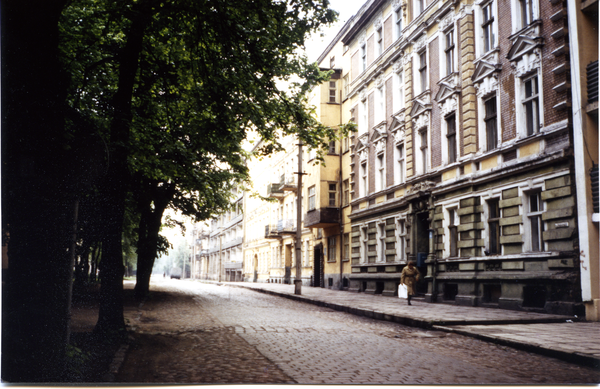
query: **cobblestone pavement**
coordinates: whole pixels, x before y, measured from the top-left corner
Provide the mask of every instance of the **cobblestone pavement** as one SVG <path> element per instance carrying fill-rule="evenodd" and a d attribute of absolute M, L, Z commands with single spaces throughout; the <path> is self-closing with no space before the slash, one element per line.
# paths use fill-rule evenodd
<path fill-rule="evenodd" d="M 152 285 L 153 291 L 178 289 L 184 296 L 177 298 L 176 293 L 161 294 L 162 301 L 152 300 L 140 308 L 126 311 L 126 316 L 136 332 L 137 346 L 132 346 L 116 382 L 190 383 L 282 383 L 321 384 L 576 384 L 600 382 L 600 372 L 558 360 L 485 342 L 458 334 L 425 330 L 372 319 L 238 288 L 180 281 L 160 280 Z"/>

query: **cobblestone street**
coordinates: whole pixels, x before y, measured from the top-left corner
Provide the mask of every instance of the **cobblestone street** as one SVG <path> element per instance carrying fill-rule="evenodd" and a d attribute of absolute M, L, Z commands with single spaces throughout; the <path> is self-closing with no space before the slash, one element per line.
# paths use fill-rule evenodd
<path fill-rule="evenodd" d="M 135 340 L 115 381 L 126 383 L 225 383 L 376 384 L 566 384 L 599 383 L 600 374 L 597 370 L 451 333 L 425 330 L 353 315 L 244 289 L 191 282 L 160 279 L 152 284 L 153 296 L 139 308 L 127 309 L 125 313 L 129 325 L 135 329 Z"/>

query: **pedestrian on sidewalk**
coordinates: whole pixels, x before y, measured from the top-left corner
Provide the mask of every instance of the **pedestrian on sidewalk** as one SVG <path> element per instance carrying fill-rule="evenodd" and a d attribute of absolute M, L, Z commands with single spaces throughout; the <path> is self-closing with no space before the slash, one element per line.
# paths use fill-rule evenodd
<path fill-rule="evenodd" d="M 412 305 L 411 302 L 411 297 L 416 294 L 415 286 L 416 288 L 416 283 L 419 279 L 420 273 L 414 265 L 414 261 L 409 261 L 407 265 L 403 269 L 401 273 L 401 278 L 400 283 L 407 286 L 408 305 Z"/>

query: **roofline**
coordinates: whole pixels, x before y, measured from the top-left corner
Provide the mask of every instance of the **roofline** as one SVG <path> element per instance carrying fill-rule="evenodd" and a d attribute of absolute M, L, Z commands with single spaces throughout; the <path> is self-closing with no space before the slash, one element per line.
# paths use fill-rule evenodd
<path fill-rule="evenodd" d="M 359 32 L 370 20 L 382 4 L 384 4 L 386 0 L 371 0 L 365 3 L 353 18 L 357 18 L 356 22 L 348 32 L 342 39 L 343 45 L 348 45 L 349 43 Z"/>

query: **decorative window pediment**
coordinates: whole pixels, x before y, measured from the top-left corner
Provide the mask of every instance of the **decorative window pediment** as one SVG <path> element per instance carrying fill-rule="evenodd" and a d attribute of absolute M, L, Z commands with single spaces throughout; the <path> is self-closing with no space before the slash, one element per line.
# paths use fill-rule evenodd
<path fill-rule="evenodd" d="M 387 138 L 387 135 L 385 126 L 385 122 L 383 122 L 381 126 L 374 128 L 370 138 L 370 142 L 376 142 L 383 138 L 383 139 Z"/>
<path fill-rule="evenodd" d="M 501 65 L 497 65 L 484 61 L 479 61 L 476 66 L 474 72 L 472 76 L 472 81 L 475 83 L 481 82 L 484 79 L 490 77 L 501 70 Z"/>
<path fill-rule="evenodd" d="M 429 104 L 422 102 L 418 100 L 414 100 L 412 108 L 410 112 L 410 116 L 414 119 L 421 115 L 426 114 L 431 110 L 431 104 Z"/>
<path fill-rule="evenodd" d="M 542 46 L 542 38 L 538 37 L 532 37 L 523 35 L 519 35 L 514 42 L 512 46 L 507 55 L 507 59 L 512 62 L 517 61 L 523 57 L 523 56 L 532 52 L 537 48 Z"/>
<path fill-rule="evenodd" d="M 368 144 L 368 134 L 364 134 L 358 137 L 356 147 L 356 152 L 359 152 L 367 148 Z"/>
<path fill-rule="evenodd" d="M 443 101 L 457 93 L 459 93 L 460 89 L 448 83 L 443 82 L 439 85 L 440 87 L 437 93 L 434 98 L 435 102 L 442 103 Z"/>

